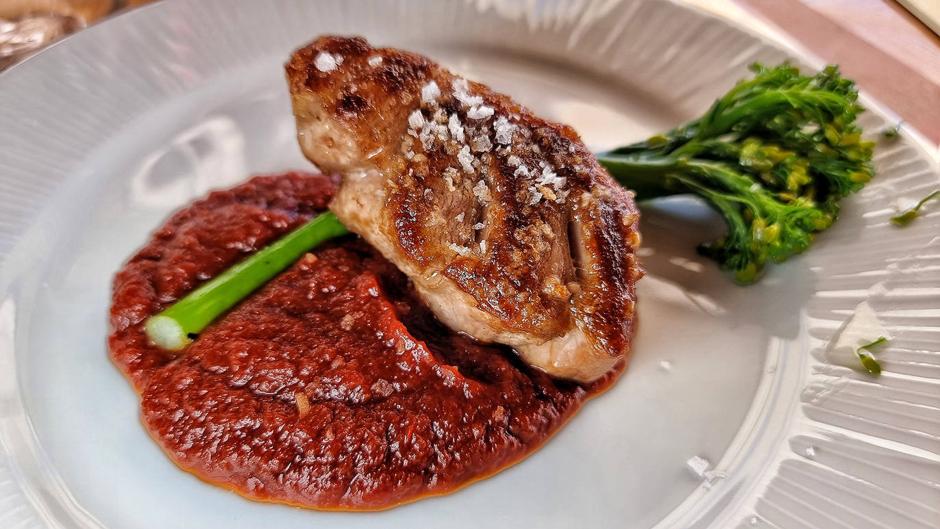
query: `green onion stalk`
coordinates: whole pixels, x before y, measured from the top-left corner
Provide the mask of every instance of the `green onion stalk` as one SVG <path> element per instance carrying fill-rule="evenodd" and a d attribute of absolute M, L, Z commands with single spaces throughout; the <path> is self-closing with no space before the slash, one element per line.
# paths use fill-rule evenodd
<path fill-rule="evenodd" d="M 154 344 L 166 350 L 178 351 L 184 348 L 210 323 L 292 264 L 308 251 L 327 240 L 349 233 L 332 212 L 324 212 L 275 242 L 253 254 L 202 285 L 163 311 L 149 318 L 145 325 L 146 334 Z"/>

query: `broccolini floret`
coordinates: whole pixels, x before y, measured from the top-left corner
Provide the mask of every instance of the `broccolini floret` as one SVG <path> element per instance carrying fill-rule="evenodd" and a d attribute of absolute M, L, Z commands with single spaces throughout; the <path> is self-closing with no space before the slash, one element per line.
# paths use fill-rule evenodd
<path fill-rule="evenodd" d="M 600 161 L 620 183 L 635 191 L 639 200 L 683 193 L 698 194 L 723 216 L 729 229 L 722 239 L 700 245 L 700 251 L 734 273 L 735 280 L 746 285 L 759 279 L 768 262 L 779 263 L 809 247 L 816 233 L 829 227 L 838 216 L 840 200 L 863 187 L 873 176 L 872 158 L 873 142 L 863 141 L 855 119 L 862 109 L 857 103 L 857 91 L 853 82 L 840 76 L 836 66 L 830 66 L 813 76 L 805 76 L 788 63 L 771 68 L 756 64 L 754 78 L 742 81 L 714 103 L 703 116 L 666 133 L 597 156 Z"/>

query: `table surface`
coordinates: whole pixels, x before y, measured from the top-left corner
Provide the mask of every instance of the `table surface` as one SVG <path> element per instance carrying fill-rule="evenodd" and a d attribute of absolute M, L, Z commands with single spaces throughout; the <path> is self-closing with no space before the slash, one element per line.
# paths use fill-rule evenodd
<path fill-rule="evenodd" d="M 805 49 L 826 61 L 838 64 L 847 76 L 856 80 L 860 88 L 894 111 L 905 126 L 915 128 L 934 146 L 940 145 L 940 37 L 895 1 L 891 0 L 683 0 Z"/>

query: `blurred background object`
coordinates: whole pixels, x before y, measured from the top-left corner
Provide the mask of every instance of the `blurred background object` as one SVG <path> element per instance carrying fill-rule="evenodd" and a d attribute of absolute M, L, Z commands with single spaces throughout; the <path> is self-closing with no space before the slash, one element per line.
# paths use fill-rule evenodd
<path fill-rule="evenodd" d="M 7 19 L 15 19 L 37 14 L 54 14 L 76 18 L 87 24 L 94 22 L 112 11 L 115 7 L 115 0 L 3 0 L 0 4 L 0 17 Z"/>
<path fill-rule="evenodd" d="M 934 16 L 940 17 L 940 0 L 682 0 L 720 16 L 732 19 L 755 31 L 801 47 L 826 62 L 839 64 L 844 75 L 857 81 L 860 88 L 893 110 L 904 128 L 914 128 L 925 136 L 935 148 L 940 144 L 940 35 L 930 28 L 940 26 Z"/>
<path fill-rule="evenodd" d="M 935 34 L 940 35 L 940 3 L 936 0 L 898 0 L 900 4 L 904 6 L 909 11 L 931 29 Z"/>
<path fill-rule="evenodd" d="M 891 0 L 733 0 L 752 13 L 776 26 L 801 45 L 826 61 L 839 64 L 844 74 L 856 81 L 860 87 L 896 112 L 904 123 L 920 131 L 935 145 L 940 144 L 940 37 L 901 4 L 916 3 L 940 6 L 940 0 L 929 0 L 925 2 L 899 2 Z"/>
<path fill-rule="evenodd" d="M 148 2 L 148 0 L 3 0 L 0 3 L 0 71 L 47 45 L 67 35 L 85 27 L 124 7 L 134 7 Z"/>
<path fill-rule="evenodd" d="M 0 71 L 32 52 L 72 32 L 84 27 L 84 23 L 79 18 L 68 15 L 52 13 L 32 13 L 17 17 L 5 18 L 0 19 Z"/>

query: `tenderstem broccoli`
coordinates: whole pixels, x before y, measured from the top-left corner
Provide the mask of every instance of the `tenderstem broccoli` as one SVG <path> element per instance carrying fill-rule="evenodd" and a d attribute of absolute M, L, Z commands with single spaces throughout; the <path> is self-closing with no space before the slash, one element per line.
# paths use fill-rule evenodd
<path fill-rule="evenodd" d="M 855 118 L 863 110 L 858 104 L 855 83 L 840 76 L 837 66 L 830 66 L 813 76 L 802 75 L 796 67 L 786 64 L 770 68 L 757 64 L 751 66 L 755 77 L 742 81 L 717 100 L 702 117 L 646 140 L 598 155 L 599 160 L 621 184 L 635 191 L 639 200 L 690 193 L 701 197 L 724 217 L 728 233 L 720 239 L 700 245 L 699 251 L 732 272 L 737 282 L 748 285 L 760 278 L 768 263 L 779 263 L 809 248 L 816 233 L 828 228 L 838 218 L 840 200 L 862 188 L 873 177 L 872 155 L 874 143 L 863 140 Z"/>

